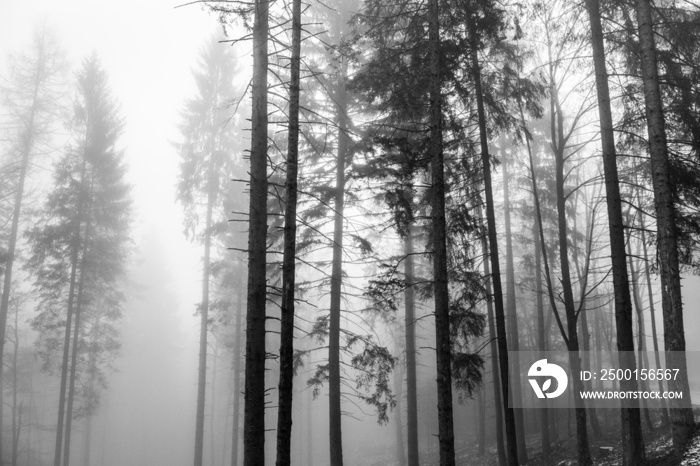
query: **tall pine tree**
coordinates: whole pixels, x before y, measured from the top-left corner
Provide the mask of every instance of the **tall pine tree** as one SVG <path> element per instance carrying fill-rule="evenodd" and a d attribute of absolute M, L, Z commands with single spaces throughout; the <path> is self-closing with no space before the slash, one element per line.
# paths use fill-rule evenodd
<path fill-rule="evenodd" d="M 51 367 L 60 364 L 61 379 L 54 462 L 58 466 L 69 462 L 71 425 L 77 378 L 86 376 L 79 373 L 79 356 L 88 338 L 81 327 L 83 316 L 97 316 L 105 323 L 112 323 L 120 317 L 123 298 L 120 281 L 123 276 L 129 238 L 130 210 L 129 186 L 125 180 L 126 167 L 118 143 L 123 124 L 107 83 L 107 75 L 95 53 L 85 59 L 77 76 L 76 100 L 70 125 L 72 140 L 54 168 L 54 182 L 39 221 L 29 235 L 32 249 L 29 265 L 36 277 L 35 287 L 40 297 L 37 316 L 32 321 L 33 327 L 39 332 L 40 346 L 45 365 Z M 103 352 L 114 353 L 118 348 L 118 342 L 101 346 Z"/>
<path fill-rule="evenodd" d="M 197 95 L 186 103 L 180 130 L 184 141 L 177 146 L 181 160 L 180 179 L 177 188 L 177 196 L 185 211 L 185 232 L 187 236 L 198 241 L 203 245 L 202 296 L 198 309 L 200 320 L 200 330 L 197 407 L 195 426 L 195 451 L 194 466 L 201 466 L 203 459 L 204 418 L 206 382 L 207 348 L 210 302 L 211 249 L 213 237 L 224 229 L 220 225 L 226 225 L 226 219 L 214 217 L 221 210 L 219 204 L 223 204 L 222 192 L 231 176 L 231 157 L 235 144 L 228 107 L 235 97 L 233 83 L 235 72 L 235 62 L 229 53 L 230 47 L 220 43 L 217 36 L 212 36 L 201 52 L 198 67 L 194 72 Z"/>

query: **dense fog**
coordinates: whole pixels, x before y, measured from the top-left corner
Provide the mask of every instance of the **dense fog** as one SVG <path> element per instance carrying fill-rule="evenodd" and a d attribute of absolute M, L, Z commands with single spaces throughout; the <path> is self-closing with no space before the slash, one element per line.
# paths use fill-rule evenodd
<path fill-rule="evenodd" d="M 373 0 L 219 2 L 42 0 L 0 3 L 0 335 L 0 466 L 456 465 L 672 465 L 698 462 L 697 405 L 700 398 L 699 281 L 700 195 L 700 5 L 693 1 L 582 2 L 539 0 L 517 2 L 429 0 L 392 3 Z M 616 393 L 611 403 L 586 398 L 583 392 Z M 641 397 L 619 401 L 624 391 Z"/>

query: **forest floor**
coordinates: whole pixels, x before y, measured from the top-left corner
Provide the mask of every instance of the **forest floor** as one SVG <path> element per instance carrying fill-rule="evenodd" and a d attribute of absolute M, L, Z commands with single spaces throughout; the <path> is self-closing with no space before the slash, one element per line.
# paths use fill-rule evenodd
<path fill-rule="evenodd" d="M 655 428 L 650 432 L 645 425 L 644 434 L 648 466 L 700 466 L 700 411 L 696 411 L 696 422 L 699 426 L 691 440 L 681 463 L 673 458 L 673 449 L 670 428 L 661 428 L 659 419 L 653 419 Z M 552 444 L 552 453 L 548 462 L 540 454 L 540 434 L 529 435 L 526 439 L 529 455 L 528 466 L 577 466 L 575 429 L 572 424 L 570 431 L 564 428 L 560 433 L 563 437 L 557 442 Z M 596 439 L 590 436 L 590 448 L 595 466 L 622 466 L 621 443 L 619 439 L 619 426 L 612 424 L 607 428 L 603 426 L 600 438 Z M 498 466 L 497 452 L 494 444 L 489 445 L 483 454 L 479 453 L 478 445 L 457 444 L 456 448 L 457 466 Z M 397 465 L 392 448 L 373 456 L 372 461 L 363 462 L 364 466 L 382 466 Z M 421 464 L 425 466 L 438 466 L 437 452 L 433 451 L 421 456 Z"/>
<path fill-rule="evenodd" d="M 539 454 L 540 442 L 539 435 L 535 434 L 527 437 L 528 450 L 530 454 L 528 466 L 574 466 L 578 464 L 576 460 L 576 442 L 575 435 L 562 440 L 553 446 L 553 452 L 548 462 Z M 673 457 L 673 449 L 670 429 L 661 429 L 657 419 L 654 431 L 645 430 L 644 434 L 645 438 L 648 466 L 678 466 L 679 464 Z M 599 439 L 590 438 L 593 461 L 596 466 L 620 466 L 622 462 L 618 426 L 603 429 Z M 457 464 L 461 466 L 498 466 L 497 455 L 494 444 L 493 448 L 487 449 L 486 454 L 480 457 L 477 446 L 457 448 Z M 695 433 L 679 466 L 700 466 L 700 428 Z M 696 410 L 696 423 L 700 424 L 699 414 Z"/>

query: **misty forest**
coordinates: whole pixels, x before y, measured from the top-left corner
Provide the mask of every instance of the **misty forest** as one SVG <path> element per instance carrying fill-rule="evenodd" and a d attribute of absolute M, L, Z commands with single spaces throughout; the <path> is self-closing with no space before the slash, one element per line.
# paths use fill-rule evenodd
<path fill-rule="evenodd" d="M 252 466 L 657 465 L 700 464 L 695 404 L 700 399 L 699 352 L 700 247 L 700 4 L 695 0 L 326 0 L 275 0 L 118 3 L 67 1 L 0 5 L 0 257 L 0 466 Z M 637 401 L 610 408 L 570 396 L 570 407 L 537 408 L 522 356 L 564 352 L 572 390 L 683 390 L 685 405 Z M 678 379 L 580 380 L 575 374 L 610 367 L 659 369 L 661 357 L 680 370 Z"/>

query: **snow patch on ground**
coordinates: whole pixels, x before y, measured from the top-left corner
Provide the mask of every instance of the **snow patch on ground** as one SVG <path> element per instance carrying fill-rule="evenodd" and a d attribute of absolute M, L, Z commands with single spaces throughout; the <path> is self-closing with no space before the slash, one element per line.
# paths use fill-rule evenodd
<path fill-rule="evenodd" d="M 700 466 L 700 435 L 696 432 L 695 436 L 694 436 L 686 450 L 683 456 L 683 461 L 679 464 L 682 466 Z"/>

